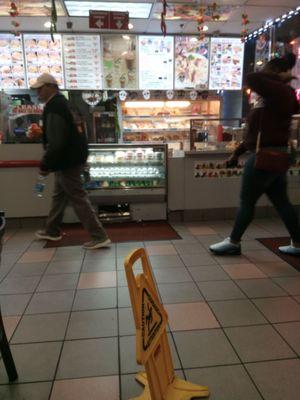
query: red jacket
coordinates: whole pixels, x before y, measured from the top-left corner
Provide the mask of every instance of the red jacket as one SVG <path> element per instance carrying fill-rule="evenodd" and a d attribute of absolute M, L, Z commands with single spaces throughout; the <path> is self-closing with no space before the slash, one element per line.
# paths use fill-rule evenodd
<path fill-rule="evenodd" d="M 276 147 L 287 146 L 290 133 L 291 116 L 297 112 L 299 108 L 294 89 L 282 81 L 278 75 L 264 72 L 256 72 L 248 75 L 247 78 L 248 87 L 263 98 L 263 108 L 253 108 L 248 115 L 246 133 L 244 140 L 234 153 L 237 157 L 248 150 L 255 151 L 258 132 L 261 131 L 261 138 L 260 147 Z"/>

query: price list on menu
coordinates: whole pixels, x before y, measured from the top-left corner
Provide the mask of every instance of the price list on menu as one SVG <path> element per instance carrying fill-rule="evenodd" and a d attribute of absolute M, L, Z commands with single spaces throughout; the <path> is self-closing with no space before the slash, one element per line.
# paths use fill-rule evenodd
<path fill-rule="evenodd" d="M 210 63 L 210 70 L 209 89 L 214 90 L 240 90 L 242 86 L 243 63 L 244 53 L 244 45 L 239 38 L 211 38 Z"/>
<path fill-rule="evenodd" d="M 140 89 L 162 90 L 173 89 L 173 84 L 174 44 L 173 37 L 153 36 L 139 36 L 139 83 Z"/>
<path fill-rule="evenodd" d="M 30 86 L 36 81 L 37 77 L 43 73 L 48 73 L 54 76 L 60 87 L 64 87 L 63 69 L 62 62 L 62 54 L 61 35 L 54 35 L 54 43 L 49 35 L 41 34 L 26 34 L 24 37 L 25 58 L 26 62 L 27 78 L 28 87 Z"/>
<path fill-rule="evenodd" d="M 26 88 L 25 75 L 25 70 L 21 36 L 17 37 L 13 35 L 9 34 L 1 34 L 0 37 L 0 89 L 19 88 Z"/>
<path fill-rule="evenodd" d="M 98 35 L 63 35 L 64 49 L 64 60 L 66 84 L 67 89 L 102 89 L 101 69 L 100 38 Z"/>

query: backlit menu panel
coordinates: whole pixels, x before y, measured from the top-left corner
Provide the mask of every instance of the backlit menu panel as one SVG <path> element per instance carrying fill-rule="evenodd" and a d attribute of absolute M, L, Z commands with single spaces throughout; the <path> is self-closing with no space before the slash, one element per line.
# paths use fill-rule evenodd
<path fill-rule="evenodd" d="M 1 34 L 0 37 L 0 89 L 22 88 L 26 88 L 24 61 L 21 36 L 17 37 L 13 35 L 9 34 Z"/>
<path fill-rule="evenodd" d="M 174 52 L 174 44 L 173 37 L 153 36 L 139 36 L 139 85 L 140 89 L 163 90 L 173 89 L 173 74 Z"/>
<path fill-rule="evenodd" d="M 193 88 L 202 89 L 208 89 L 209 58 L 209 39 L 207 38 L 201 40 L 197 37 L 185 36 L 175 37 L 175 89 Z"/>
<path fill-rule="evenodd" d="M 64 87 L 64 83 L 62 59 L 62 52 L 61 35 L 54 35 L 54 42 L 52 42 L 50 35 L 40 34 L 24 34 L 24 44 L 28 86 L 31 86 L 39 75 L 43 73 L 49 73 L 55 77 L 60 87 Z"/>
<path fill-rule="evenodd" d="M 64 52 L 65 82 L 66 89 L 102 89 L 101 59 L 100 42 L 99 35 L 63 35 Z"/>
<path fill-rule="evenodd" d="M 211 38 L 210 63 L 210 70 L 209 89 L 214 90 L 240 90 L 242 86 L 244 46 L 240 38 Z"/>

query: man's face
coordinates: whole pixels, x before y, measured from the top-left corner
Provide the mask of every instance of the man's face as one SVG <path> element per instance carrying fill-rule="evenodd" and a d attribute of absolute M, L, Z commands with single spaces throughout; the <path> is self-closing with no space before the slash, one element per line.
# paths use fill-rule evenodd
<path fill-rule="evenodd" d="M 37 91 L 38 99 L 43 103 L 47 102 L 47 101 L 56 91 L 56 89 L 54 85 L 53 85 L 46 84 L 37 89 Z"/>

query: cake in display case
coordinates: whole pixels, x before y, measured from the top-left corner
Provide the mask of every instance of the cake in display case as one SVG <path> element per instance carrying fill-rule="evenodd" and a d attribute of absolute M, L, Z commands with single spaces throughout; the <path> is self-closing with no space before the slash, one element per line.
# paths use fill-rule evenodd
<path fill-rule="evenodd" d="M 136 189 L 166 189 L 166 145 L 124 145 L 120 144 L 110 145 L 99 145 L 91 144 L 89 147 L 89 155 L 87 163 L 89 168 L 89 181 L 86 185 L 87 189 L 91 190 L 96 189 L 117 189 L 121 190 Z"/>

